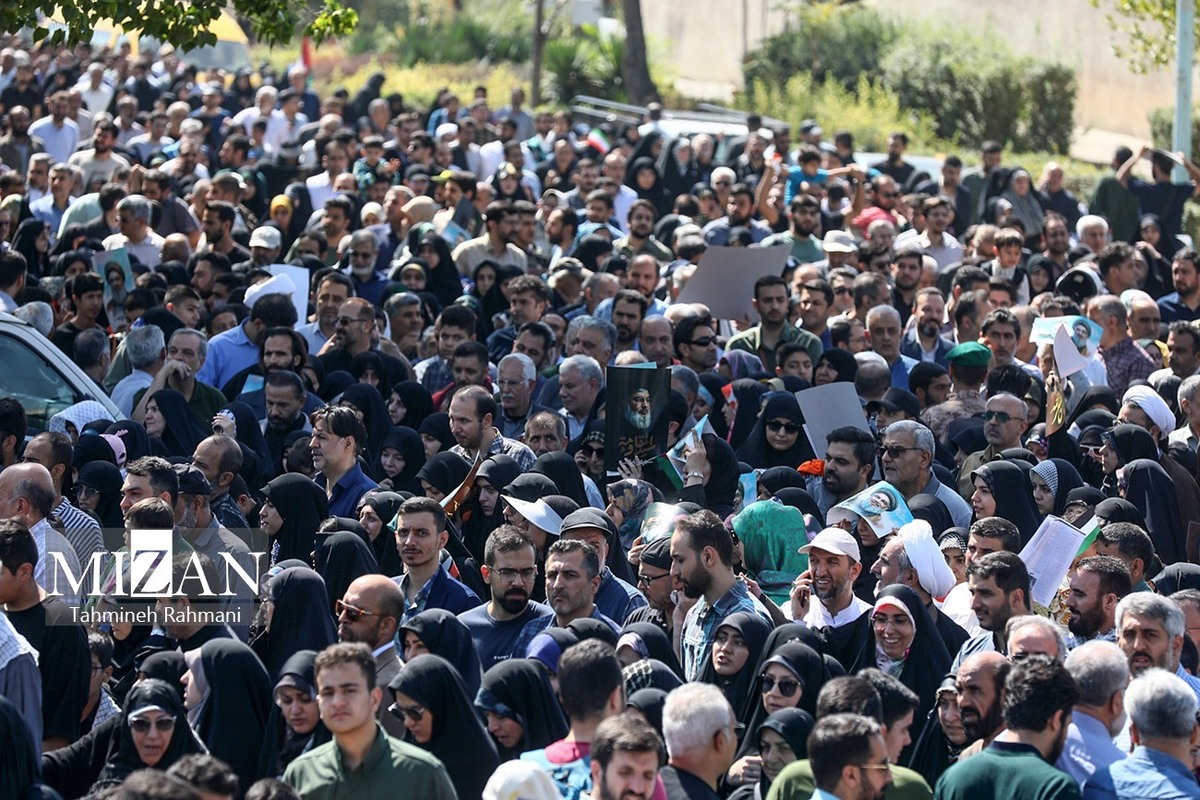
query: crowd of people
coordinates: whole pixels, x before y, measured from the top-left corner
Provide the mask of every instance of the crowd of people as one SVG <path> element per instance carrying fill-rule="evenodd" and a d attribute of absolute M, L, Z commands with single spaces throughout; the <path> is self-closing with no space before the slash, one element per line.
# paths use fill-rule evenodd
<path fill-rule="evenodd" d="M 44 418 L 11 396 L 0 403 L 0 799 L 275 800 L 375 797 L 603 800 L 1200 798 L 1200 464 L 1200 257 L 1180 228 L 1185 201 L 1200 191 L 1200 170 L 1181 154 L 1120 150 L 1090 199 L 1075 198 L 1052 163 L 1037 182 L 988 141 L 971 169 L 952 156 L 933 175 L 906 161 L 907 137 L 895 132 L 878 164 L 856 159 L 852 132 L 747 120 L 741 136 L 678 135 L 658 105 L 633 122 L 582 123 L 567 111 L 529 108 L 520 87 L 497 109 L 483 88 L 415 110 L 374 75 L 359 92 L 315 92 L 303 67 L 204 75 L 173 52 L 25 43 L 8 36 L 0 59 L 0 308 L 27 323 L 87 373 L 96 392 Z M 606 374 L 632 364 L 669 373 L 669 401 L 657 419 L 681 461 L 606 458 Z M 726 284 L 752 296 L 757 319 L 717 319 L 706 304 L 678 300 L 711 247 L 783 249 L 781 273 Z M 120 616 L 136 602 L 128 556 L 137 531 L 172 531 L 168 588 L 151 605 L 153 624 Z M 862 420 L 813 439 L 797 394 L 837 383 L 860 399 Z M 1048 577 L 1027 547 L 1039 529 L 1075 524 L 1083 541 L 1067 572 Z"/>

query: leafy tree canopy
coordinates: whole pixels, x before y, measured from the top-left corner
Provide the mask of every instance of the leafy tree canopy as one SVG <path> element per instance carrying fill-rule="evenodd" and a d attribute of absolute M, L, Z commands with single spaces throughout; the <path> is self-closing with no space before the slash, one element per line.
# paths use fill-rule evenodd
<path fill-rule="evenodd" d="M 1106 12 L 1106 20 L 1114 30 L 1126 35 L 1128 44 L 1113 46 L 1114 54 L 1129 62 L 1130 69 L 1136 73 L 1145 73 L 1151 69 L 1172 66 L 1175 60 L 1176 34 L 1176 0 L 1091 0 L 1092 7 L 1112 9 Z M 1200 2 L 1197 2 L 1196 24 L 1193 38 L 1200 34 Z"/>
<path fill-rule="evenodd" d="M 152 0 L 94 0 L 73 4 L 62 3 L 58 0 L 5 0 L 0 6 L 0 31 L 15 31 L 27 26 L 32 27 L 35 42 L 48 38 L 54 43 L 88 41 L 98 26 L 114 23 L 127 30 L 140 30 L 146 35 L 185 49 L 216 43 L 216 37 L 206 30 L 227 5 L 226 0 L 191 0 L 187 2 Z M 322 0 L 317 8 L 292 0 L 232 0 L 228 4 L 238 17 L 248 22 L 256 39 L 270 45 L 285 44 L 298 34 L 310 36 L 317 42 L 349 33 L 358 23 L 358 14 L 335 0 Z M 49 24 L 46 19 L 57 15 L 64 25 Z"/>

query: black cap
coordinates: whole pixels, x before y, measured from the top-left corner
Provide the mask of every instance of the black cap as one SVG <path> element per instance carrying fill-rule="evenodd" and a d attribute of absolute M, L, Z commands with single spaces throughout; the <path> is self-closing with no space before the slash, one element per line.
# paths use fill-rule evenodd
<path fill-rule="evenodd" d="M 178 464 L 173 467 L 179 482 L 179 493 L 209 496 L 212 492 L 211 485 L 202 471 L 198 468 L 190 464 Z"/>
<path fill-rule="evenodd" d="M 671 566 L 670 543 L 671 536 L 664 536 L 645 544 L 639 555 L 640 562 L 660 569 L 669 570 Z"/>
<path fill-rule="evenodd" d="M 585 507 L 573 512 L 563 519 L 563 524 L 560 533 L 564 534 L 572 530 L 593 528 L 604 532 L 606 536 L 613 533 L 613 524 L 610 517 L 602 511 L 593 507 Z"/>
<path fill-rule="evenodd" d="M 881 408 L 893 413 L 902 411 L 912 418 L 918 418 L 921 412 L 919 399 L 912 393 L 903 389 L 894 387 L 887 390 L 880 400 L 869 402 L 866 407 L 867 412 L 878 412 Z"/>

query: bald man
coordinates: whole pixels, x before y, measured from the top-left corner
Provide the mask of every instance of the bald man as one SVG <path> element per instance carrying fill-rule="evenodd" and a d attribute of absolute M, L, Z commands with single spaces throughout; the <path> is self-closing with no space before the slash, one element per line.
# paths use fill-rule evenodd
<path fill-rule="evenodd" d="M 82 575 L 80 562 L 74 549 L 67 539 L 51 527 L 48 521 L 58 497 L 50 472 L 38 462 L 23 462 L 6 467 L 0 474 L 0 518 L 15 518 L 29 529 L 37 546 L 38 560 L 34 572 L 34 580 L 51 595 L 59 597 L 68 604 L 79 601 L 69 579 L 78 580 Z"/>
<path fill-rule="evenodd" d="M 382 573 L 360 576 L 348 586 L 336 609 L 339 641 L 363 643 L 372 649 L 376 667 L 376 686 L 386 686 L 400 672 L 401 664 L 394 645 L 394 639 L 404 608 L 404 598 L 397 584 Z M 388 704 L 381 702 L 377 717 L 391 736 L 402 737 L 405 733 L 404 722 L 387 711 Z"/>

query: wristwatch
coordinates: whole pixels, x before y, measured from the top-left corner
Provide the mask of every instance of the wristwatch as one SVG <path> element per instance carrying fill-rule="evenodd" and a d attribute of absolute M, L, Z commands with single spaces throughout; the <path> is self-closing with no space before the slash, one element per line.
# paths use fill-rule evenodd
<path fill-rule="evenodd" d="M 686 477 L 687 479 L 696 478 L 703 479 L 703 472 L 696 470 L 687 473 Z"/>

